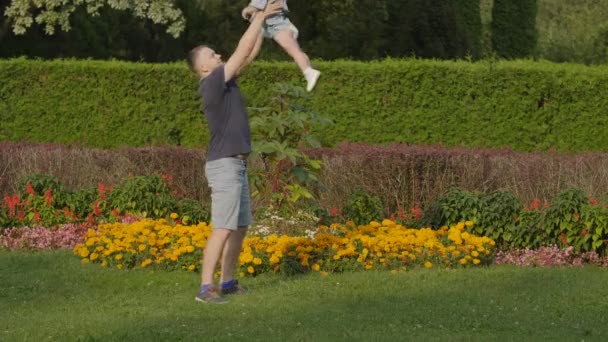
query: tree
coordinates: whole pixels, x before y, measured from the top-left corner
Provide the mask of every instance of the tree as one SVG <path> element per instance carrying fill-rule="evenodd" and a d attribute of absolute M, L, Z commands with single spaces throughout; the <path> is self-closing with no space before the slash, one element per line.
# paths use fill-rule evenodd
<path fill-rule="evenodd" d="M 63 31 L 69 31 L 71 27 L 69 17 L 75 12 L 77 8 L 84 7 L 89 14 L 94 16 L 99 14 L 100 9 L 106 6 L 119 10 L 131 10 L 136 17 L 147 18 L 158 24 L 167 25 L 167 32 L 177 38 L 184 29 L 185 23 L 182 11 L 174 6 L 174 1 L 168 0 L 32 0 L 12 0 L 10 4 L 5 10 L 5 14 L 12 22 L 14 34 L 23 34 L 35 23 L 44 26 L 45 32 L 50 35 L 54 34 L 58 25 Z"/>
<path fill-rule="evenodd" d="M 530 56 L 535 50 L 537 43 L 536 18 L 538 9 L 537 4 L 537 0 L 495 0 L 492 11 L 492 43 L 495 51 L 500 57 L 511 58 L 518 58 Z"/>

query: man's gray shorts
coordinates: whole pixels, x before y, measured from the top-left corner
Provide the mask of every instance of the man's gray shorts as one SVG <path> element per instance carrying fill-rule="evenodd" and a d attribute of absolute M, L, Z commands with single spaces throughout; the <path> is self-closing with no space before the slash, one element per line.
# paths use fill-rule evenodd
<path fill-rule="evenodd" d="M 289 30 L 293 33 L 294 39 L 298 39 L 299 32 L 297 28 L 291 22 L 287 17 L 283 16 L 274 17 L 267 19 L 263 27 L 263 31 L 264 37 L 273 39 L 277 33 L 285 30 Z"/>
<path fill-rule="evenodd" d="M 238 227 L 245 227 L 251 225 L 252 221 L 252 216 L 250 200 L 250 192 L 247 171 L 247 161 L 230 157 L 206 162 L 205 174 L 211 190 L 211 222 L 214 228 L 220 228 L 232 230 L 237 230 Z"/>

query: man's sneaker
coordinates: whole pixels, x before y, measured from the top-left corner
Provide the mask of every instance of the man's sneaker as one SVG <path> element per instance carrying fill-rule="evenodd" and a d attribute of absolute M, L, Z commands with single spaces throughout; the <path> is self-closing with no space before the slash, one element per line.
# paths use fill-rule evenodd
<path fill-rule="evenodd" d="M 307 91 L 310 92 L 313 90 L 321 74 L 319 70 L 313 69 L 308 69 L 305 73 L 304 75 L 307 82 Z"/>
<path fill-rule="evenodd" d="M 225 282 L 221 284 L 221 290 L 220 288 L 221 293 L 225 295 L 236 294 L 245 294 L 249 292 L 250 291 L 244 288 L 243 288 L 238 285 L 238 280 L 230 280 L 232 281 Z"/>
<path fill-rule="evenodd" d="M 223 304 L 229 302 L 220 296 L 216 288 L 212 286 L 207 286 L 203 285 L 200 289 L 198 294 L 196 295 L 195 300 L 201 302 L 217 304 Z"/>

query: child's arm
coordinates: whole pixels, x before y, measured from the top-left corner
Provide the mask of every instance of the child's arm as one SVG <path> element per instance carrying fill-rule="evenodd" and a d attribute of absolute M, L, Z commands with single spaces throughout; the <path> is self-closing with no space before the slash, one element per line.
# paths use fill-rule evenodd
<path fill-rule="evenodd" d="M 280 12 L 282 7 L 282 2 L 278 1 L 269 3 L 267 7 L 260 14 L 255 16 L 244 35 L 241 38 L 235 51 L 224 65 L 224 74 L 226 83 L 234 77 L 251 54 L 254 48 L 260 33 L 262 29 L 262 25 L 265 19 L 270 16 Z"/>
<path fill-rule="evenodd" d="M 252 17 L 255 13 L 259 11 L 258 9 L 252 6 L 248 6 L 243 9 L 241 14 L 244 20 L 251 21 Z"/>

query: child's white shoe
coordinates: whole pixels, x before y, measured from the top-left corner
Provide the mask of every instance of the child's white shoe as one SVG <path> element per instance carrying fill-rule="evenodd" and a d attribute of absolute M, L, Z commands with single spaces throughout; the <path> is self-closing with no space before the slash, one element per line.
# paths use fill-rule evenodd
<path fill-rule="evenodd" d="M 321 74 L 318 70 L 310 68 L 304 72 L 304 75 L 307 82 L 307 91 L 310 92 L 313 90 L 316 85 L 317 81 Z"/>

